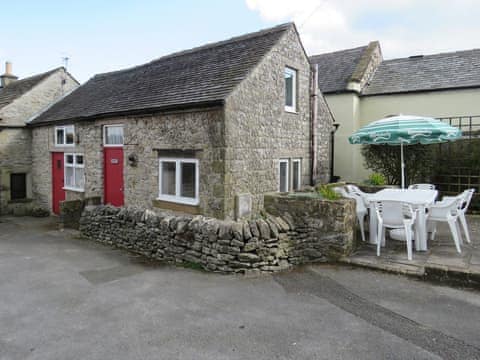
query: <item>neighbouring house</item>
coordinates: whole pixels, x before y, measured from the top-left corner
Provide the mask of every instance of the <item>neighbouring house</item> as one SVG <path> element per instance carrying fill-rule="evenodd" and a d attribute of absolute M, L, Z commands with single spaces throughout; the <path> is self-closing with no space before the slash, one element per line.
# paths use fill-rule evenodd
<path fill-rule="evenodd" d="M 230 219 L 258 215 L 263 207 L 263 193 L 295 190 L 316 181 L 327 181 L 329 174 L 329 141 L 333 120 L 321 93 L 317 98 L 318 117 L 312 122 L 312 69 L 294 24 L 290 23 L 261 31 L 162 57 L 149 63 L 124 70 L 97 75 L 37 117 L 31 122 L 33 167 L 33 195 L 38 204 L 58 214 L 60 201 L 77 199 L 121 206 L 128 205 L 146 208 L 158 208 Z"/>
<path fill-rule="evenodd" d="M 480 125 L 478 106 L 480 99 L 480 49 L 453 52 L 430 55 L 419 55 L 383 61 L 380 45 L 376 40 L 366 46 L 313 56 L 311 62 L 318 65 L 319 73 L 319 86 L 339 126 L 335 136 L 334 155 L 334 172 L 343 179 L 349 181 L 361 181 L 367 178 L 370 172 L 364 167 L 360 146 L 349 144 L 348 137 L 357 129 L 375 120 L 394 114 L 409 114 L 429 116 L 444 119 L 462 127 L 463 132 L 468 131 L 470 121 L 477 122 L 476 127 Z"/>
<path fill-rule="evenodd" d="M 0 214 L 16 213 L 21 214 L 26 213 L 32 204 L 31 146 L 31 132 L 25 125 L 31 118 L 79 85 L 77 81 L 63 68 L 57 68 L 50 71 L 26 78 L 20 79 L 13 75 L 11 62 L 7 62 L 4 74 L 0 76 L 1 85 L 0 90 Z"/>

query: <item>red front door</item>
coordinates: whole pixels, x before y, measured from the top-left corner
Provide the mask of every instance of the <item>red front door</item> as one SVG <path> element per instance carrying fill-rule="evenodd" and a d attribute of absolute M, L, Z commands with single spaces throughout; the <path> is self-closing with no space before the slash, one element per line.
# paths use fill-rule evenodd
<path fill-rule="evenodd" d="M 65 200 L 64 179 L 64 154 L 62 153 L 56 152 L 52 154 L 52 209 L 55 214 L 60 214 L 60 202 Z"/>
<path fill-rule="evenodd" d="M 123 147 L 104 147 L 104 203 L 119 207 L 124 205 L 124 194 L 123 187 L 124 189 L 123 174 Z"/>

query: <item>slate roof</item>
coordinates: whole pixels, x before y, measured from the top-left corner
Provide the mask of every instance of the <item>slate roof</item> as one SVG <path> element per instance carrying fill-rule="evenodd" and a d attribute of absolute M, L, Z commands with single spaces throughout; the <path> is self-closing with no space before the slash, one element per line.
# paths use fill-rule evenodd
<path fill-rule="evenodd" d="M 165 56 L 143 65 L 124 70 L 97 75 L 45 111 L 32 121 L 32 125 L 54 121 L 87 119 L 96 117 L 138 113 L 216 104 L 220 104 L 262 59 L 288 29 L 294 27 L 293 23 L 288 23 L 276 27 Z"/>
<path fill-rule="evenodd" d="M 0 87 L 0 109 L 13 102 L 13 101 L 32 89 L 34 87 L 49 76 L 62 68 L 57 68 L 47 72 L 39 74 L 29 77 L 14 81 L 5 87 Z"/>
<path fill-rule="evenodd" d="M 322 93 L 332 93 L 345 91 L 348 82 L 360 60 L 364 51 L 369 47 L 367 46 L 364 46 L 355 48 L 317 55 L 310 57 L 311 64 L 318 64 L 319 74 L 319 86 Z"/>
<path fill-rule="evenodd" d="M 373 77 L 363 91 L 363 95 L 373 95 L 410 92 L 440 90 L 458 88 L 480 87 L 480 49 L 469 50 L 423 56 L 416 56 L 383 61 L 379 66 Z"/>

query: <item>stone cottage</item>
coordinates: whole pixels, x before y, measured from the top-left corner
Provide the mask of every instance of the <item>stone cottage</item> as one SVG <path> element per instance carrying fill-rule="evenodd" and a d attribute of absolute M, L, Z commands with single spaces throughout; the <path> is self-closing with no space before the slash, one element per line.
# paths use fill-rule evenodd
<path fill-rule="evenodd" d="M 25 124 L 33 117 L 64 95 L 79 85 L 77 81 L 63 68 L 59 68 L 20 80 L 12 74 L 12 64 L 7 61 L 5 72 L 0 78 L 1 83 L 0 90 L 0 214 L 14 213 L 22 214 L 28 211 L 32 204 L 31 147 L 31 136 L 30 131 Z"/>
<path fill-rule="evenodd" d="M 146 208 L 155 207 L 194 214 L 230 219 L 258 214 L 263 207 L 263 193 L 275 191 L 289 191 L 317 181 L 327 180 L 329 173 L 329 140 L 333 121 L 322 95 L 312 96 L 312 69 L 294 24 L 290 23 L 166 56 L 140 66 L 95 76 L 32 121 L 33 194 L 39 205 L 58 213 L 60 201 L 78 199 L 91 200 L 117 206 L 130 205 Z M 318 114 L 314 122 L 311 114 L 315 107 Z M 317 100 L 313 107 L 312 98 Z"/>

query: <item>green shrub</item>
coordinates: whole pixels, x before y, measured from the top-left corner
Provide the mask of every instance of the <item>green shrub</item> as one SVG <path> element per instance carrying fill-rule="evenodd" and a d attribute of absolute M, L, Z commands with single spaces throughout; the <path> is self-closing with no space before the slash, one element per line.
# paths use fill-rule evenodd
<path fill-rule="evenodd" d="M 319 194 L 325 199 L 330 200 L 336 200 L 341 198 L 341 196 L 333 190 L 333 186 L 327 185 L 321 185 L 318 189 Z"/>
<path fill-rule="evenodd" d="M 397 185 L 401 184 L 401 175 L 400 146 L 382 145 L 363 145 L 361 152 L 365 160 L 365 166 L 375 172 L 380 173 L 385 177 L 387 184 Z M 434 151 L 435 147 L 431 145 L 419 145 L 412 145 L 404 146 L 404 154 L 406 183 L 427 182 L 433 173 L 433 166 L 435 162 Z"/>
<path fill-rule="evenodd" d="M 382 174 L 378 173 L 372 173 L 369 177 L 366 182 L 368 185 L 379 186 L 387 185 L 386 184 L 386 179 Z"/>

